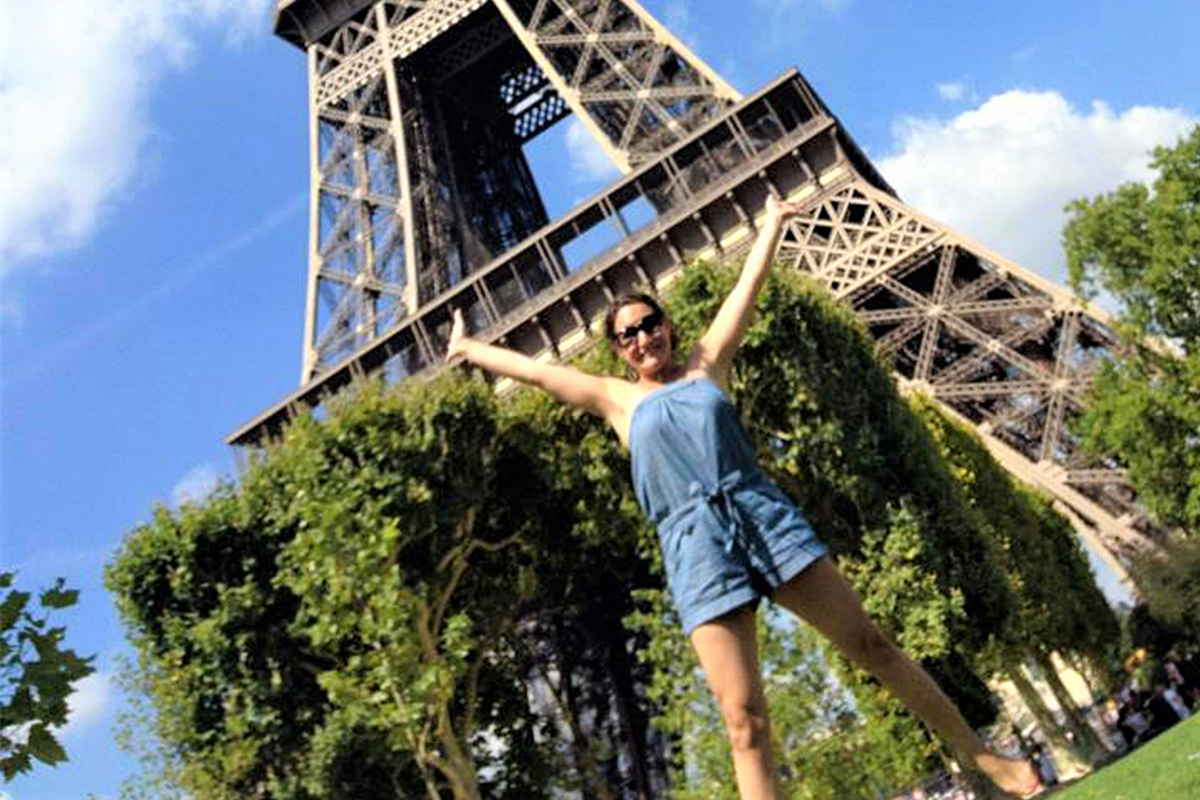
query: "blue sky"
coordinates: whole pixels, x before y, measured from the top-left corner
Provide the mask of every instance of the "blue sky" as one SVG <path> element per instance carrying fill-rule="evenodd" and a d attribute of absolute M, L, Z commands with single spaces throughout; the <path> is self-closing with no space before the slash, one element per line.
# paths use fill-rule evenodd
<path fill-rule="evenodd" d="M 113 745 L 113 724 L 124 703 L 110 681 L 126 645 L 100 574 L 123 535 L 161 504 L 204 495 L 218 475 L 235 475 L 235 459 L 222 437 L 297 386 L 305 289 L 308 175 L 305 60 L 300 52 L 270 35 L 270 0 L 113 0 L 109 2 L 0 0 L 0 567 L 18 570 L 22 588 L 45 586 L 61 575 L 83 592 L 81 604 L 61 618 L 77 651 L 97 654 L 98 674 L 80 686 L 64 739 L 72 763 L 16 780 L 1 790 L 16 800 L 114 797 L 136 764 Z M 798 66 L 906 200 L 966 234 L 1051 279 L 1063 276 L 1058 237 L 1063 203 L 1146 175 L 1147 150 L 1173 141 L 1200 120 L 1200 6 L 1193 0 L 921 3 L 897 0 L 644 0 L 644 4 L 742 92 L 751 92 L 792 65 Z M 536 141 L 532 158 L 553 214 L 588 196 L 613 177 L 577 127 L 566 121 Z"/>

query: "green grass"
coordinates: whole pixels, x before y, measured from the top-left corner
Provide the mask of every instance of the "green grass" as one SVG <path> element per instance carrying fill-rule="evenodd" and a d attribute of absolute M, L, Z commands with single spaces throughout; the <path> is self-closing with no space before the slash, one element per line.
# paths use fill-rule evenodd
<path fill-rule="evenodd" d="M 1178 725 L 1126 756 L 1071 786 L 1053 795 L 1053 800 L 1200 800 L 1200 714 Z"/>

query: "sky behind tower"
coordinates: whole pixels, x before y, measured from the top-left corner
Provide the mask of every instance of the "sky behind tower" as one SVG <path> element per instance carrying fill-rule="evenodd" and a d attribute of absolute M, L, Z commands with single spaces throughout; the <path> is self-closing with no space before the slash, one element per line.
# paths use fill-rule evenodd
<path fill-rule="evenodd" d="M 83 592 L 80 605 L 63 616 L 71 646 L 97 656 L 97 674 L 78 685 L 70 723 L 61 733 L 72 761 L 54 770 L 40 768 L 0 790 L 15 800 L 114 799 L 137 764 L 114 745 L 113 726 L 125 703 L 113 682 L 119 656 L 130 652 L 100 574 L 124 535 L 156 508 L 201 498 L 237 467 L 223 437 L 298 385 L 307 260 L 308 130 L 304 55 L 271 34 L 271 0 L 0 0 L 0 569 L 17 569 L 21 588 L 47 586 L 60 574 Z M 750 93 L 791 66 L 798 67 L 907 203 L 1050 279 L 1062 281 L 1065 271 L 1059 240 L 1065 202 L 1148 177 L 1148 150 L 1174 141 L 1200 121 L 1200 6 L 1193 0 L 925 3 L 866 0 L 644 0 L 644 5 L 740 91 Z M 606 186 L 617 174 L 581 126 L 568 119 L 530 145 L 532 166 L 553 215 Z"/>

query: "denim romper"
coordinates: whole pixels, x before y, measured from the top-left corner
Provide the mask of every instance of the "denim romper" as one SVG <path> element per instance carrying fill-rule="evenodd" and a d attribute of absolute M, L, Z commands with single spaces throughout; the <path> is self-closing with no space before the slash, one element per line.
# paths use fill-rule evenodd
<path fill-rule="evenodd" d="M 701 624 L 769 594 L 827 552 L 805 519 L 780 489 L 761 472 L 754 450 L 735 410 L 721 389 L 706 377 L 676 381 L 646 395 L 633 410 L 629 437 L 633 483 L 640 506 L 657 527 L 670 590 L 686 634 Z"/>

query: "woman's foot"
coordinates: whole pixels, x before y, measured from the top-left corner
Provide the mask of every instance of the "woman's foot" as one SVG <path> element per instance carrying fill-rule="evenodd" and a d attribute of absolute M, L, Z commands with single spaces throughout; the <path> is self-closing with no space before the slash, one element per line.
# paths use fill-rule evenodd
<path fill-rule="evenodd" d="M 974 758 L 975 765 L 985 774 L 1003 791 L 1023 800 L 1035 797 L 1043 791 L 1043 786 L 1034 768 L 1027 761 L 1005 757 L 989 752 L 982 752 Z"/>

